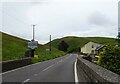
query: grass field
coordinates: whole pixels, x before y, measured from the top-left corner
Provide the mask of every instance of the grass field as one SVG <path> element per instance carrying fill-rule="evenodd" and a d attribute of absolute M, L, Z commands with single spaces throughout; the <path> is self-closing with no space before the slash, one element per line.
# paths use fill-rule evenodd
<path fill-rule="evenodd" d="M 63 39 L 66 43 L 67 41 L 68 46 L 69 44 L 68 52 L 74 52 L 78 51 L 79 47 L 80 47 L 84 46 L 87 42 L 91 41 L 102 44 L 108 44 L 112 45 L 117 44 L 117 41 L 113 38 L 99 37 L 81 37 L 67 36 L 69 37 L 59 38 L 61 39 L 56 39 L 51 42 L 53 47 L 57 48 L 58 50 L 58 45 Z M 49 43 L 45 44 L 48 45 L 49 45 Z"/>
<path fill-rule="evenodd" d="M 29 50 L 27 46 L 27 44 L 28 40 L 23 39 L 13 36 L 3 33 L 2 34 L 2 59 L 3 61 L 17 59 L 22 58 L 24 55 L 25 51 Z M 33 61 L 37 62 L 38 61 L 42 61 L 51 59 L 61 56 L 65 55 L 65 53 L 61 51 L 57 50 L 57 49 L 52 47 L 52 50 L 50 55 L 49 51 L 46 51 L 47 47 L 48 49 L 49 47 L 50 46 L 40 45 L 40 43 L 37 49 L 36 47 L 35 54 L 39 56 L 39 57 L 38 59 L 34 58 Z"/>
<path fill-rule="evenodd" d="M 35 54 L 39 56 L 39 58 L 35 58 L 34 61 L 42 61 L 55 58 L 60 56 L 65 55 L 65 53 L 61 51 L 58 50 L 58 44 L 63 40 L 65 40 L 68 44 L 69 45 L 68 52 L 73 52 L 78 51 L 78 48 L 84 46 L 87 42 L 92 41 L 97 43 L 106 44 L 117 44 L 117 41 L 113 38 L 97 37 L 80 37 L 68 36 L 70 37 L 65 37 L 60 39 L 56 39 L 51 42 L 53 47 L 52 48 L 51 55 L 49 51 L 47 51 L 45 50 L 49 48 L 48 44 L 49 46 L 49 43 L 45 45 L 40 45 L 40 43 L 37 49 L 36 47 Z M 23 39 L 13 36 L 3 33 L 2 34 L 2 48 L 1 47 L 0 50 L 2 49 L 2 59 L 4 61 L 9 60 L 18 59 L 23 57 L 26 50 L 27 51 L 28 49 L 27 44 L 28 40 Z"/>
<path fill-rule="evenodd" d="M 112 45 L 117 44 L 117 42 L 115 38 L 111 38 L 101 37 L 88 37 L 87 39 L 97 43 L 103 44 L 107 44 L 110 45 L 108 44 Z"/>

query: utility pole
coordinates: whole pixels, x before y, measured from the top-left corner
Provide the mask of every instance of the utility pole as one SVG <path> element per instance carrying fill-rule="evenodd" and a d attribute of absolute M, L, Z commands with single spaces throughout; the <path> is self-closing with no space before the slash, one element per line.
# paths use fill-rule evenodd
<path fill-rule="evenodd" d="M 39 47 L 38 46 L 38 41 L 35 41 L 35 26 L 37 25 L 32 25 L 32 36 L 33 34 L 32 38 L 33 37 L 31 41 L 29 42 L 28 43 L 28 48 L 30 48 L 30 50 L 29 53 L 30 51 L 29 56 L 34 57 L 34 54 L 35 48 Z"/>
<path fill-rule="evenodd" d="M 50 36 L 50 55 L 51 53 L 51 34 Z"/>
<path fill-rule="evenodd" d="M 32 41 L 35 41 L 35 26 L 37 25 L 32 25 L 33 27 L 33 37 Z M 34 53 L 35 49 L 31 49 L 31 57 L 34 57 Z"/>
<path fill-rule="evenodd" d="M 33 40 L 34 42 L 35 32 L 35 26 L 37 25 L 32 25 L 33 27 Z"/>

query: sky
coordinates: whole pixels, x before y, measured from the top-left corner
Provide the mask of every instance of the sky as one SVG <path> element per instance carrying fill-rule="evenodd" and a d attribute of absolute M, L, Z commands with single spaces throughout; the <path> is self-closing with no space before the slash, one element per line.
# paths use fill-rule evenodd
<path fill-rule="evenodd" d="M 3 0 L 1 5 L 1 2 L 0 4 L 0 8 L 1 10 L 0 15 L 2 19 L 0 22 L 2 23 L 1 31 L 15 36 L 29 40 L 33 39 L 32 38 L 32 25 L 35 24 L 35 40 L 39 42 L 40 44 L 44 44 L 48 42 L 49 42 L 49 36 L 52 35 L 52 39 L 61 38 L 67 36 L 89 37 L 93 37 L 97 36 L 102 37 L 109 37 L 116 38 L 118 30 L 118 1 L 120 0 Z"/>

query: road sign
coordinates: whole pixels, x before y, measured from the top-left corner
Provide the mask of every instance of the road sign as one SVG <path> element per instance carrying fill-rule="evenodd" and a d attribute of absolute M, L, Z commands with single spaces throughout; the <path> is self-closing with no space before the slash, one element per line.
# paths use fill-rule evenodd
<path fill-rule="evenodd" d="M 38 41 L 32 41 L 28 42 L 28 48 L 34 49 L 38 47 Z"/>

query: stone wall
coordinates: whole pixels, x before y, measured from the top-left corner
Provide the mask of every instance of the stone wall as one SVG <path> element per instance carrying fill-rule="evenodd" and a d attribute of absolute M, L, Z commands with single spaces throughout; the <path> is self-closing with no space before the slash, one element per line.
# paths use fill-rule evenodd
<path fill-rule="evenodd" d="M 100 82 L 107 84 L 105 83 L 110 84 L 120 84 L 120 75 L 119 75 L 108 70 L 102 67 L 92 63 L 86 60 L 79 56 L 78 55 L 77 63 L 76 67 L 77 65 L 77 70 L 78 78 L 79 82 L 84 83 L 82 82 L 87 83 L 93 84 L 100 83 L 102 83 Z"/>
<path fill-rule="evenodd" d="M 33 58 L 29 57 L 27 58 L 26 58 L 15 60 L 8 61 L 2 62 L 2 72 L 8 71 L 14 69 L 25 66 L 31 64 L 32 64 L 32 59 Z"/>

